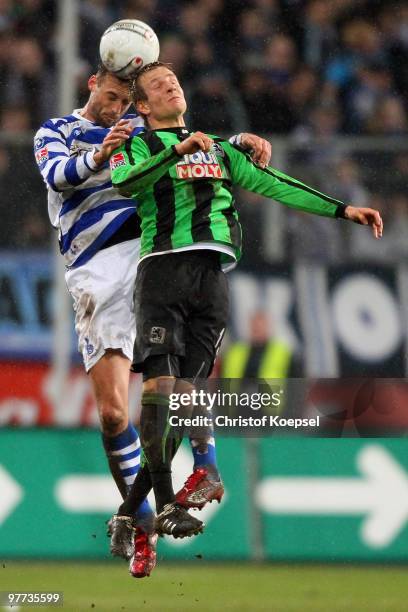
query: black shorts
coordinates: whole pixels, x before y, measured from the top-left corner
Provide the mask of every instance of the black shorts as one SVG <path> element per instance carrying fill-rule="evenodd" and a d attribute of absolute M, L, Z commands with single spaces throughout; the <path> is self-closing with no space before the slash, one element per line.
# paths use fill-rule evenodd
<path fill-rule="evenodd" d="M 144 378 L 170 375 L 186 378 L 207 377 L 211 372 L 226 327 L 229 309 L 229 295 L 227 278 L 221 269 L 219 252 L 209 250 L 195 250 L 148 257 L 140 263 L 137 274 L 135 290 L 135 310 L 137 334 L 134 353 L 133 372 L 144 372 Z"/>

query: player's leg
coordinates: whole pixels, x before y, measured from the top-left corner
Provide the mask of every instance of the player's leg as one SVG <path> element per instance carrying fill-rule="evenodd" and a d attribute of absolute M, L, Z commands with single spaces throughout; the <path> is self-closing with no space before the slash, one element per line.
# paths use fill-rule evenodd
<path fill-rule="evenodd" d="M 171 463 L 182 439 L 183 433 L 182 429 L 175 430 L 169 426 L 169 397 L 172 392 L 187 394 L 193 387 L 189 384 L 169 374 L 177 369 L 177 356 L 166 355 L 147 358 L 144 368 L 147 379 L 144 384 L 140 430 L 145 463 L 138 475 L 127 498 L 117 511 L 120 516 L 130 515 L 152 486 L 155 495 L 157 512 L 156 529 L 159 533 L 166 533 L 178 537 L 186 537 L 197 533 L 202 530 L 203 524 L 175 504 L 175 497 L 172 483 L 171 470 Z M 188 406 L 182 415 L 187 416 Z M 159 372 L 167 375 L 153 376 Z"/>
<path fill-rule="evenodd" d="M 79 349 L 83 356 L 85 368 L 90 375 L 100 418 L 103 442 L 111 471 L 122 497 L 125 497 L 139 468 L 140 460 L 140 443 L 137 432 L 128 418 L 128 399 L 129 369 L 133 352 L 135 329 L 133 306 L 133 291 L 140 240 L 133 240 L 104 249 L 97 254 L 85 265 L 66 273 L 67 286 L 74 300 L 75 322 Z M 143 521 L 143 529 L 146 538 L 151 537 L 149 531 L 153 523 L 153 514 L 148 504 L 144 501 L 137 515 Z M 130 531 L 127 544 L 127 555 L 133 554 L 134 531 Z"/>
<path fill-rule="evenodd" d="M 137 430 L 129 420 L 128 409 L 128 393 L 131 361 L 118 350 L 108 350 L 89 371 L 99 414 L 103 444 L 111 472 L 121 494 L 124 499 L 132 485 L 140 465 L 141 446 Z M 153 513 L 146 499 L 144 499 L 135 513 L 139 526 L 144 526 L 147 532 L 152 531 L 153 519 Z"/>
<path fill-rule="evenodd" d="M 184 355 L 184 332 L 188 315 L 185 305 L 190 288 L 190 279 L 184 275 L 184 254 L 179 254 L 150 258 L 141 262 L 137 275 L 135 293 L 135 306 L 137 329 L 134 364 L 136 371 L 143 371 L 144 385 L 142 400 L 141 433 L 143 450 L 155 495 L 158 515 L 156 523 L 163 532 L 167 525 L 174 535 L 181 537 L 197 532 L 202 523 L 174 506 L 174 494 L 171 477 L 171 463 L 175 450 L 175 441 L 169 434 L 170 430 L 168 421 L 169 405 L 169 396 L 173 390 L 178 371 L 178 358 Z M 136 479 L 131 496 L 135 506 L 148 484 L 145 471 L 141 471 Z M 120 511 L 129 511 L 129 506 L 124 506 Z"/>
<path fill-rule="evenodd" d="M 209 253 L 207 259 L 207 265 L 202 273 L 199 298 L 192 294 L 194 316 L 190 318 L 186 339 L 186 356 L 181 361 L 181 372 L 184 378 L 190 379 L 198 383 L 200 378 L 203 381 L 210 376 L 217 353 L 220 347 L 227 323 L 229 308 L 229 295 L 227 278 L 220 268 L 217 254 Z M 217 466 L 214 433 L 212 425 L 196 428 L 191 432 L 190 441 L 194 458 L 194 467 L 193 472 L 187 479 L 183 487 L 176 495 L 177 501 L 186 508 L 196 507 L 201 508 L 207 503 L 215 499 L 220 503 L 224 490 Z M 206 415 L 211 417 L 211 412 L 204 406 L 196 406 L 194 416 Z"/>
<path fill-rule="evenodd" d="M 127 495 L 139 470 L 141 448 L 138 433 L 128 417 L 128 392 L 130 368 L 130 361 L 119 351 L 108 350 L 102 358 L 93 366 L 89 372 L 96 399 L 101 425 L 103 443 L 112 475 L 124 499 Z M 145 497 L 125 523 L 115 526 L 114 522 L 122 520 L 114 516 L 109 529 L 115 533 L 116 540 L 111 543 L 112 554 L 130 559 L 130 572 L 136 577 L 149 576 L 156 563 L 156 542 L 157 538 L 154 534 L 154 515 Z"/>

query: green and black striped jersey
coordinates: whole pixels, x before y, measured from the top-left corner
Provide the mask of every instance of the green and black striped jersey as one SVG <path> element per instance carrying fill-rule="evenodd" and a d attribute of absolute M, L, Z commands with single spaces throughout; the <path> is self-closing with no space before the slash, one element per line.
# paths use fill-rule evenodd
<path fill-rule="evenodd" d="M 180 157 L 173 147 L 189 135 L 187 128 L 168 128 L 144 132 L 130 139 L 113 154 L 110 160 L 113 185 L 117 187 L 122 195 L 131 196 L 136 200 L 142 228 L 141 258 L 160 253 L 201 248 L 219 250 L 222 254 L 223 269 L 230 269 L 241 257 L 241 229 L 231 188 L 235 184 L 246 189 L 271 198 L 292 208 L 324 216 L 335 217 L 344 216 L 345 205 L 270 167 L 262 169 L 254 164 L 247 153 L 223 139 L 213 136 L 214 144 L 210 153 L 199 152 Z"/>

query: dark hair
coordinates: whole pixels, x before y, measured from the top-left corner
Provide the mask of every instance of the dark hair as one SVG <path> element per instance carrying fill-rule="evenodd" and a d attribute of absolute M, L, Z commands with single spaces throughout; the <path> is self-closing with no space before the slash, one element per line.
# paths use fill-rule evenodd
<path fill-rule="evenodd" d="M 118 76 L 113 72 L 109 71 L 102 63 L 100 63 L 97 68 L 96 75 L 98 84 L 101 80 L 102 80 L 108 75 L 110 75 L 114 77 L 123 83 L 126 84 L 130 85 L 131 80 L 128 78 L 122 78 Z"/>
<path fill-rule="evenodd" d="M 147 99 L 146 93 L 140 83 L 140 78 L 145 74 L 157 68 L 162 67 L 168 68 L 171 72 L 175 73 L 171 65 L 167 63 L 158 61 L 147 64 L 143 67 L 134 75 L 132 77 L 130 84 L 130 94 L 132 101 L 135 106 L 138 101 L 143 101 Z"/>

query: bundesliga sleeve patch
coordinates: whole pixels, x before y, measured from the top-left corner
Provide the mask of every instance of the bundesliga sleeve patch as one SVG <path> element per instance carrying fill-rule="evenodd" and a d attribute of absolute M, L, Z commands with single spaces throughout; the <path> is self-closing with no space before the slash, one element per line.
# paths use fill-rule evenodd
<path fill-rule="evenodd" d="M 110 159 L 110 169 L 113 170 L 117 168 L 118 167 L 127 165 L 126 164 L 126 162 L 125 157 L 123 153 L 118 153 L 113 155 Z"/>
<path fill-rule="evenodd" d="M 48 148 L 45 146 L 37 151 L 35 154 L 37 164 L 41 166 L 43 164 L 48 161 L 49 157 L 48 152 Z"/>

